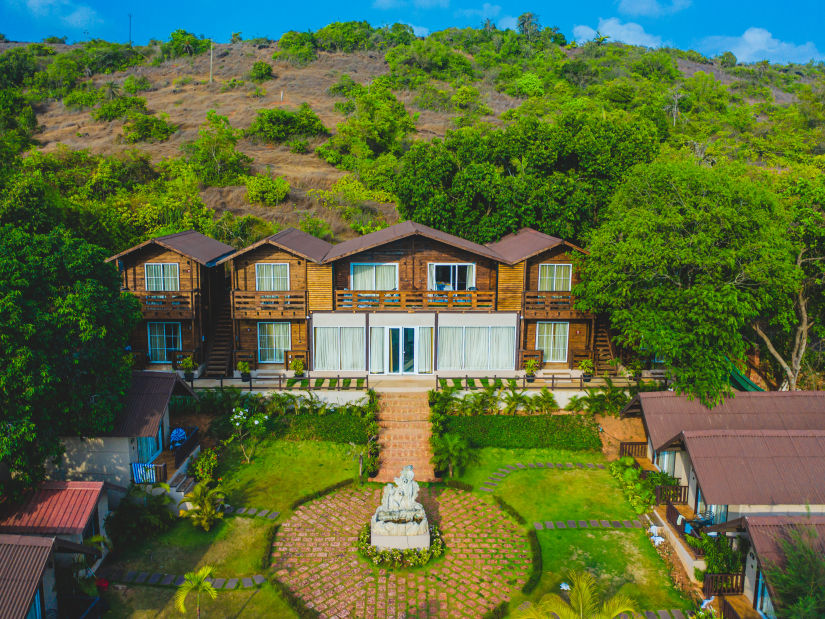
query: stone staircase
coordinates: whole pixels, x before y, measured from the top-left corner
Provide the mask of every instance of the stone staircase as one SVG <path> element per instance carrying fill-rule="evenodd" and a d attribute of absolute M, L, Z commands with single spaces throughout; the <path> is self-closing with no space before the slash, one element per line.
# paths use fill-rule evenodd
<path fill-rule="evenodd" d="M 379 471 L 374 481 L 391 483 L 405 465 L 413 465 L 416 481 L 432 481 L 436 480 L 431 460 L 432 454 L 430 444 L 431 431 L 429 417 L 430 412 L 426 392 L 381 393 L 378 417 L 379 428 L 380 462 Z"/>
<path fill-rule="evenodd" d="M 233 330 L 229 302 L 227 301 L 221 308 L 216 317 L 215 328 L 208 357 L 206 361 L 205 376 L 226 376 L 231 364 L 233 345 Z"/>

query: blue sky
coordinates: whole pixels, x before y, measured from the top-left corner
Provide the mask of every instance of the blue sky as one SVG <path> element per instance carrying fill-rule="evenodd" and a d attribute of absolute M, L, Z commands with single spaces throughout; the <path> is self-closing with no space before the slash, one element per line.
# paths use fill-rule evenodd
<path fill-rule="evenodd" d="M 779 62 L 825 60 L 825 0 L 749 0 L 567 0 L 563 2 L 512 2 L 503 0 L 475 3 L 464 0 L 374 0 L 294 2 L 281 0 L 252 2 L 237 0 L 230 2 L 180 0 L 173 2 L 126 0 L 0 0 L 0 32 L 13 40 L 39 40 L 48 35 L 68 36 L 70 41 L 92 37 L 121 41 L 128 41 L 128 13 L 132 14 L 132 40 L 143 44 L 151 38 L 165 39 L 173 29 L 182 28 L 226 42 L 233 31 L 241 31 L 245 39 L 257 36 L 279 37 L 286 30 L 316 29 L 334 20 L 367 20 L 374 25 L 402 22 L 412 25 L 420 35 L 450 27 L 479 25 L 485 17 L 493 20 L 500 28 L 515 27 L 515 17 L 528 10 L 538 14 L 543 25 L 557 25 L 569 39 L 588 40 L 597 30 L 615 40 L 654 47 L 666 45 L 695 49 L 709 55 L 731 49 L 741 61 L 749 62 L 767 59 Z"/>

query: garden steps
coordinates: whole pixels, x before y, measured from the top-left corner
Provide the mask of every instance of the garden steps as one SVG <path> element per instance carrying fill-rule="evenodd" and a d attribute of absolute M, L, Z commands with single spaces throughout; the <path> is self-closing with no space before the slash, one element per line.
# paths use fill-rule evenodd
<path fill-rule="evenodd" d="M 429 420 L 430 410 L 426 392 L 415 392 L 401 393 L 381 393 L 378 414 L 380 457 L 379 471 L 374 481 L 391 483 L 403 467 L 409 465 L 413 466 L 416 479 L 420 481 L 434 481 L 436 477 L 430 460 L 432 456 L 430 445 L 431 428 Z"/>

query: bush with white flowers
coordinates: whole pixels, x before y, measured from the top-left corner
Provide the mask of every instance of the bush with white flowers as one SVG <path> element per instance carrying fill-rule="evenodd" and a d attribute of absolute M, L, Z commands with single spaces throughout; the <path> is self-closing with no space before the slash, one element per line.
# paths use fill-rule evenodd
<path fill-rule="evenodd" d="M 232 427 L 232 435 L 230 440 L 237 440 L 247 463 L 251 460 L 245 441 L 262 436 L 266 432 L 268 417 L 264 411 L 254 411 L 247 407 L 234 407 L 230 420 Z"/>

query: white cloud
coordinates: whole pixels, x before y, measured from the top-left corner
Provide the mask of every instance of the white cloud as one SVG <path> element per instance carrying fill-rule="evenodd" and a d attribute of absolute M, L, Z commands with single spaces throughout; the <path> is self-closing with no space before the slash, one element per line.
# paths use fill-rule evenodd
<path fill-rule="evenodd" d="M 507 29 L 516 30 L 517 26 L 517 18 L 513 16 L 504 16 L 499 19 L 497 24 L 500 29 Z"/>
<path fill-rule="evenodd" d="M 415 36 L 424 37 L 428 35 L 430 31 L 427 27 L 419 26 L 413 24 L 407 23 L 413 30 Z"/>
<path fill-rule="evenodd" d="M 600 18 L 597 29 L 584 25 L 578 25 L 574 27 L 573 32 L 576 41 L 585 41 L 592 40 L 598 32 L 603 35 L 608 36 L 610 41 L 618 41 L 628 44 L 649 47 L 658 47 L 662 45 L 661 37 L 647 33 L 641 25 L 632 22 L 622 23 L 620 19 L 615 17 L 607 19 Z"/>
<path fill-rule="evenodd" d="M 463 16 L 471 18 L 478 18 L 483 19 L 494 18 L 498 16 L 501 10 L 501 6 L 492 4 L 486 2 L 481 5 L 481 8 L 475 9 L 463 9 L 456 11 L 456 16 Z"/>
<path fill-rule="evenodd" d="M 70 0 L 25 0 L 16 3 L 19 8 L 35 17 L 42 19 L 54 19 L 71 28 L 80 29 L 102 22 L 102 20 L 94 9 L 87 5 L 74 2 Z"/>
<path fill-rule="evenodd" d="M 381 10 L 387 10 L 399 8 L 403 7 L 406 3 L 401 0 L 374 0 L 372 4 L 373 8 Z"/>
<path fill-rule="evenodd" d="M 428 9 L 433 8 L 449 8 L 449 0 L 413 0 L 414 6 L 418 8 Z"/>
<path fill-rule="evenodd" d="M 618 8 L 619 12 L 629 15 L 636 16 L 658 17 L 663 15 L 667 15 L 679 12 L 687 8 L 691 5 L 691 0 L 671 0 L 663 2 L 659 0 L 620 0 Z"/>
<path fill-rule="evenodd" d="M 786 63 L 791 62 L 806 63 L 810 60 L 825 60 L 825 55 L 819 51 L 814 43 L 810 41 L 800 45 L 776 39 L 769 31 L 763 28 L 750 27 L 739 37 L 723 36 L 713 36 L 705 38 L 700 46 L 705 52 L 716 53 L 731 51 L 741 62 L 754 62 L 764 60 Z"/>

